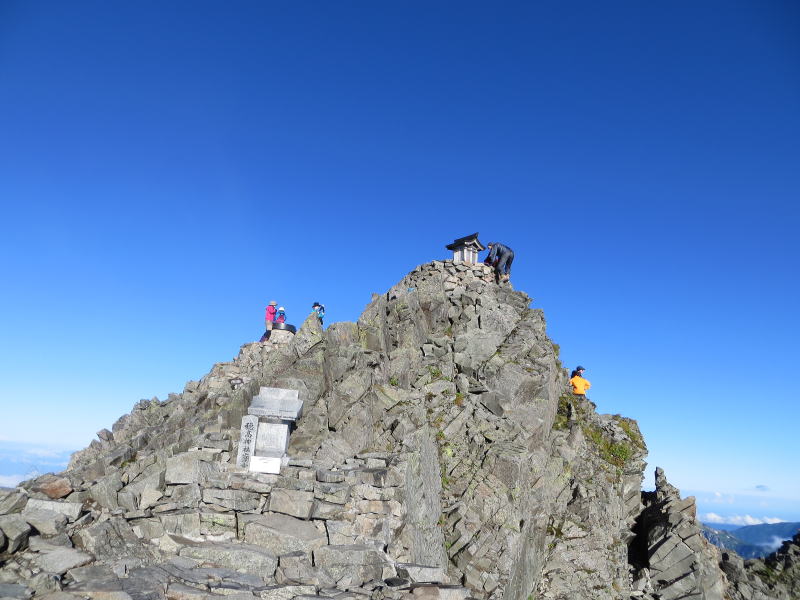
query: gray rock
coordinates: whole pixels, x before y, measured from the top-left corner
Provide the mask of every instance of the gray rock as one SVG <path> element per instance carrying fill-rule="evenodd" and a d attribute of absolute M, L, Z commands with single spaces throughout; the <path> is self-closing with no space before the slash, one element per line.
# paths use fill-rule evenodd
<path fill-rule="evenodd" d="M 125 520 L 119 517 L 114 517 L 106 521 L 98 522 L 77 531 L 73 536 L 73 541 L 76 546 L 93 555 L 100 560 L 106 560 L 124 558 L 134 558 L 150 562 L 153 558 L 152 552 L 143 545 L 130 526 Z"/>
<path fill-rule="evenodd" d="M 314 500 L 314 493 L 296 490 L 280 489 L 273 489 L 269 499 L 269 510 L 273 512 L 281 513 L 303 519 L 309 519 L 313 508 Z"/>
<path fill-rule="evenodd" d="M 362 545 L 333 545 L 329 546 L 323 546 L 314 550 L 314 564 L 328 572 L 337 582 L 338 586 L 346 588 L 360 586 L 369 581 L 382 579 L 383 569 L 386 564 L 385 555 L 373 547 Z"/>
<path fill-rule="evenodd" d="M 346 504 L 350 496 L 350 490 L 351 486 L 347 484 L 329 483 L 318 483 L 314 489 L 314 497 L 327 502 L 342 505 Z"/>
<path fill-rule="evenodd" d="M 231 538 L 235 538 L 237 530 L 237 518 L 236 514 L 208 512 L 210 513 L 200 513 L 200 533 L 203 535 L 212 535 L 217 536 L 229 534 Z"/>
<path fill-rule="evenodd" d="M 470 591 L 466 588 L 457 586 L 425 585 L 415 586 L 412 590 L 412 597 L 416 600 L 465 600 L 470 597 Z"/>
<path fill-rule="evenodd" d="M 46 538 L 38 535 L 28 537 L 28 549 L 34 552 L 46 552 L 55 550 L 61 548 L 72 548 L 72 543 L 69 537 L 65 532 L 58 535 L 49 537 Z"/>
<path fill-rule="evenodd" d="M 109 509 L 113 509 L 119 507 L 117 496 L 117 492 L 123 487 L 119 473 L 114 473 L 105 477 L 89 488 L 89 496 L 94 500 L 102 507 Z"/>
<path fill-rule="evenodd" d="M 41 509 L 63 514 L 67 517 L 70 522 L 77 520 L 82 511 L 82 504 L 74 502 L 61 502 L 31 498 L 26 505 L 26 509 Z"/>
<path fill-rule="evenodd" d="M 182 536 L 195 540 L 199 539 L 201 535 L 201 524 L 200 513 L 195 511 L 190 511 L 172 514 L 159 514 L 158 517 L 162 525 L 165 532 Z"/>
<path fill-rule="evenodd" d="M 273 576 L 278 563 L 277 557 L 269 551 L 262 547 L 248 544 L 219 544 L 205 543 L 203 544 L 190 544 L 183 547 L 179 552 L 180 556 L 193 558 L 205 561 L 221 566 L 257 575 L 266 580 Z"/>
<path fill-rule="evenodd" d="M 60 548 L 55 550 L 37 555 L 34 559 L 34 563 L 45 572 L 62 575 L 69 570 L 86 564 L 92 561 L 93 557 L 89 554 L 81 551 L 70 548 Z"/>
<path fill-rule="evenodd" d="M 7 583 L 0 583 L 0 598 L 13 598 L 21 600 L 26 600 L 33 595 L 33 591 L 26 586 L 21 584 Z"/>
<path fill-rule="evenodd" d="M 107 579 L 116 579 L 116 576 L 110 567 L 103 565 L 92 565 L 90 566 L 78 567 L 70 569 L 67 573 L 74 581 L 79 583 L 87 581 L 95 581 Z"/>
<path fill-rule="evenodd" d="M 10 553 L 16 552 L 26 544 L 29 535 L 31 531 L 31 526 L 17 513 L 0 516 L 0 530 L 5 536 L 7 544 L 6 551 Z"/>
<path fill-rule="evenodd" d="M 221 490 L 213 489 L 205 489 L 202 494 L 203 502 L 219 505 L 230 510 L 239 511 L 251 511 L 257 509 L 261 502 L 261 495 L 259 494 L 242 490 Z"/>
<path fill-rule="evenodd" d="M 59 477 L 52 474 L 47 474 L 39 478 L 32 484 L 30 489 L 35 492 L 43 493 L 52 499 L 62 498 L 68 495 L 74 490 L 68 478 L 63 477 Z"/>
<path fill-rule="evenodd" d="M 315 475 L 317 481 L 327 483 L 342 483 L 345 479 L 344 473 L 340 471 L 335 471 L 325 470 L 317 470 Z"/>
<path fill-rule="evenodd" d="M 279 560 L 279 565 L 276 575 L 277 582 L 281 584 L 303 584 L 312 585 L 325 588 L 331 588 L 335 587 L 336 583 L 325 571 L 316 568 L 312 566 L 310 555 L 304 552 L 299 551 L 282 555 Z"/>
<path fill-rule="evenodd" d="M 271 586 L 259 591 L 259 597 L 263 600 L 291 600 L 307 595 L 315 595 L 316 588 L 312 585 L 281 585 L 277 586 Z"/>
<path fill-rule="evenodd" d="M 64 531 L 67 521 L 66 515 L 48 510 L 36 508 L 30 508 L 30 502 L 20 514 L 24 520 L 39 532 L 44 535 L 56 535 Z"/>
<path fill-rule="evenodd" d="M 273 513 L 261 515 L 240 515 L 239 521 L 244 533 L 244 541 L 249 544 L 261 546 L 278 556 L 296 551 L 302 551 L 308 553 L 326 544 L 328 540 L 326 533 L 311 522 L 303 521 L 287 515 Z"/>
<path fill-rule="evenodd" d="M 445 570 L 441 567 L 434 567 L 423 565 L 419 565 L 411 563 L 396 563 L 396 569 L 398 577 L 404 578 L 413 583 L 448 583 L 448 578 Z"/>
<path fill-rule="evenodd" d="M 0 490 L 0 516 L 20 512 L 25 506 L 28 500 L 26 495 L 10 490 Z"/>
<path fill-rule="evenodd" d="M 156 505 L 163 495 L 163 494 L 158 488 L 146 488 L 142 491 L 139 503 L 139 509 L 145 509 L 150 508 Z"/>
<path fill-rule="evenodd" d="M 37 594 L 37 600 L 81 600 L 81 596 L 67 592 L 59 591 L 48 592 L 50 593 Z"/>
<path fill-rule="evenodd" d="M 168 458 L 166 462 L 165 484 L 186 484 L 195 483 L 202 484 L 211 476 L 215 473 L 216 469 L 209 461 L 213 459 L 213 455 L 205 452 L 189 452 Z"/>

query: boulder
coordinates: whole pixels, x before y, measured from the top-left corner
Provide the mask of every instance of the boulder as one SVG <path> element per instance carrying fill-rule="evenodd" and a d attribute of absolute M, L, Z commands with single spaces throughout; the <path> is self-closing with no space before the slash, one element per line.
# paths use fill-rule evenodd
<path fill-rule="evenodd" d="M 28 500 L 28 496 L 27 495 L 10 490 L 0 490 L 0 516 L 20 512 L 25 506 Z"/>
<path fill-rule="evenodd" d="M 60 502 L 31 498 L 26 505 L 26 509 L 41 509 L 62 514 L 66 516 L 70 522 L 77 520 L 82 511 L 82 503 L 74 502 Z"/>
<path fill-rule="evenodd" d="M 328 540 L 325 531 L 316 526 L 313 522 L 305 521 L 283 514 L 270 513 L 262 515 L 241 515 L 238 521 L 244 533 L 244 541 L 249 544 L 260 546 L 278 556 L 296 551 L 308 553 L 326 544 Z"/>
<path fill-rule="evenodd" d="M 6 551 L 10 553 L 16 552 L 26 544 L 32 527 L 18 514 L 9 514 L 0 516 L 0 530 L 5 536 L 7 545 Z"/>
<path fill-rule="evenodd" d="M 165 484 L 188 484 L 193 483 L 202 484 L 205 480 L 216 472 L 215 466 L 208 461 L 213 460 L 214 455 L 203 451 L 184 453 L 168 458 L 166 462 Z"/>
<path fill-rule="evenodd" d="M 20 600 L 26 600 L 33 595 L 33 591 L 26 586 L 21 584 L 5 583 L 0 582 L 0 598 L 12 598 Z"/>
<path fill-rule="evenodd" d="M 309 519 L 314 505 L 314 493 L 305 491 L 284 489 L 273 489 L 269 499 L 269 510 L 275 512 L 303 519 Z"/>
<path fill-rule="evenodd" d="M 208 488 L 202 491 L 202 498 L 203 502 L 220 506 L 232 511 L 251 511 L 257 509 L 260 505 L 262 498 L 260 494 L 243 490 L 225 489 L 226 490 Z"/>
<path fill-rule="evenodd" d="M 33 559 L 35 564 L 41 569 L 46 572 L 61 575 L 65 573 L 69 570 L 86 564 L 92 561 L 93 557 L 89 554 L 72 548 L 60 548 L 49 552 L 41 553 Z"/>
<path fill-rule="evenodd" d="M 42 493 L 53 499 L 57 499 L 65 497 L 74 491 L 71 484 L 67 478 L 55 476 L 56 475 L 48 474 L 37 479 L 31 487 L 32 491 Z"/>
<path fill-rule="evenodd" d="M 64 531 L 67 521 L 67 516 L 61 513 L 39 508 L 31 508 L 30 501 L 20 515 L 23 519 L 40 533 L 44 535 L 56 535 Z"/>
<path fill-rule="evenodd" d="M 383 580 L 383 570 L 387 563 L 383 553 L 370 546 L 354 544 L 355 545 L 335 545 L 323 546 L 314 550 L 313 555 L 315 565 L 325 570 L 337 583 L 340 588 L 358 587 L 371 580 Z"/>
<path fill-rule="evenodd" d="M 201 543 L 199 544 L 189 544 L 180 549 L 179 555 L 200 560 L 223 567 L 257 575 L 266 580 L 273 576 L 278 563 L 277 557 L 268 550 L 260 546 L 248 544 L 216 543 Z"/>

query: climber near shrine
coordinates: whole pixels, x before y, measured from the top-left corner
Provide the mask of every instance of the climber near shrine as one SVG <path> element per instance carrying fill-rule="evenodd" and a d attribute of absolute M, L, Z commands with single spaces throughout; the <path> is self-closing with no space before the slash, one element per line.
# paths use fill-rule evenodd
<path fill-rule="evenodd" d="M 276 319 L 277 309 L 276 310 L 277 302 L 272 300 L 266 308 L 265 313 L 265 331 L 259 342 L 263 342 L 269 339 Z"/>
<path fill-rule="evenodd" d="M 569 382 L 572 387 L 572 393 L 578 395 L 585 397 L 585 393 L 591 386 L 590 382 L 583 377 L 583 373 L 585 372 L 585 368 L 581 366 L 577 366 L 575 370 L 572 371 Z"/>
<path fill-rule="evenodd" d="M 498 282 L 509 281 L 510 277 L 511 265 L 514 258 L 514 253 L 512 249 L 505 245 L 498 242 L 490 242 L 487 246 L 491 251 L 484 262 L 495 268 L 496 275 Z"/>

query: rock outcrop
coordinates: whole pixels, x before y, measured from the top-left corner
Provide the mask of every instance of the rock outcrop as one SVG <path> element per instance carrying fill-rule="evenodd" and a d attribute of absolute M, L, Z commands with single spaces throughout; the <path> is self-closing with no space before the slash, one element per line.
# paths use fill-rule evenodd
<path fill-rule="evenodd" d="M 268 342 L 244 345 L 235 361 L 215 365 L 208 375 L 165 400 L 141 401 L 87 448 L 74 454 L 67 470 L 0 493 L 0 597 L 117 600 L 184 600 L 224 596 L 286 600 L 297 597 L 418 599 L 639 598 L 789 598 L 797 589 L 797 545 L 786 545 L 777 556 L 750 566 L 718 554 L 700 535 L 691 498 L 684 501 L 659 471 L 656 492 L 640 493 L 646 448 L 634 420 L 597 414 L 591 401 L 566 393 L 566 374 L 545 331 L 544 317 L 525 294 L 495 283 L 489 267 L 444 261 L 420 266 L 383 295 L 375 295 L 357 323 L 335 323 L 324 331 L 312 315 L 295 334 L 275 331 Z M 235 466 L 240 422 L 260 385 L 298 390 L 304 412 L 289 440 L 289 463 L 278 475 L 254 474 Z"/>

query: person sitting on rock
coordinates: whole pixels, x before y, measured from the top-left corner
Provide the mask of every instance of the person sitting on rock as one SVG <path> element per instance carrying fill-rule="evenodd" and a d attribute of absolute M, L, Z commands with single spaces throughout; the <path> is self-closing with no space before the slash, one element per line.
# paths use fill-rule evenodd
<path fill-rule="evenodd" d="M 577 366 L 575 370 L 572 371 L 569 382 L 572 387 L 572 393 L 576 395 L 585 396 L 586 392 L 591 386 L 590 382 L 583 377 L 583 375 L 585 368 L 581 366 Z"/>
<path fill-rule="evenodd" d="M 316 313 L 320 323 L 322 325 L 325 314 L 325 306 L 317 302 L 312 305 L 312 311 Z"/>
<path fill-rule="evenodd" d="M 514 258 L 514 252 L 506 245 L 496 242 L 490 242 L 487 246 L 490 252 L 484 263 L 491 265 L 495 268 L 496 275 L 498 282 L 503 281 L 509 281 L 510 277 L 511 266 Z"/>
<path fill-rule="evenodd" d="M 275 321 L 278 323 L 285 323 L 286 319 L 285 310 L 283 306 L 282 306 L 278 308 L 276 317 Z"/>
<path fill-rule="evenodd" d="M 269 339 L 274 322 L 276 318 L 277 307 L 277 302 L 273 300 L 269 304 L 266 308 L 265 317 L 265 331 L 260 340 L 258 341 L 263 342 Z"/>

